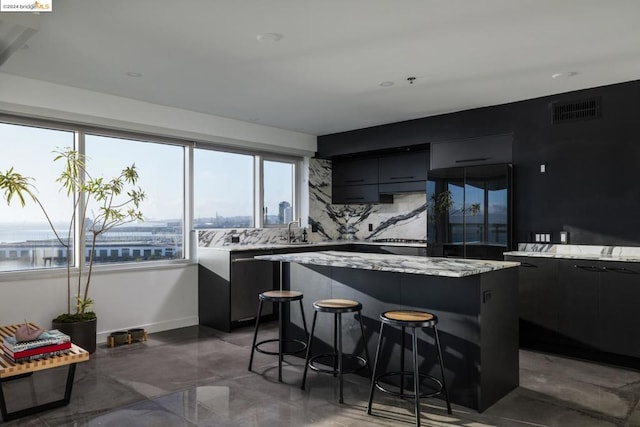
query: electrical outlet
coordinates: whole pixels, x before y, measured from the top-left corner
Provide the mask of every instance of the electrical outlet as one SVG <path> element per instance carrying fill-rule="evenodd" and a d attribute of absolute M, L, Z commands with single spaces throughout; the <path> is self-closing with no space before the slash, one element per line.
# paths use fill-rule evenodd
<path fill-rule="evenodd" d="M 231 243 L 239 243 L 240 241 L 240 236 L 231 236 Z"/>
<path fill-rule="evenodd" d="M 490 290 L 485 290 L 487 291 L 483 291 L 482 295 L 483 303 L 487 303 L 491 300 L 492 296 L 492 291 Z"/>

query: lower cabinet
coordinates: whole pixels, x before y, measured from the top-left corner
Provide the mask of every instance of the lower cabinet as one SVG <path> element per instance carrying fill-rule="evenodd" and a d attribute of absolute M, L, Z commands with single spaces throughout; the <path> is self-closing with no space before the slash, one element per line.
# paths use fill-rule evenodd
<path fill-rule="evenodd" d="M 279 285 L 279 271 L 272 262 L 258 261 L 252 259 L 254 255 L 264 254 L 264 251 L 256 252 L 246 251 L 234 252 L 204 248 L 199 248 L 198 301 L 198 311 L 200 324 L 228 332 L 235 327 L 254 322 L 257 310 L 260 293 L 275 288 Z M 270 316 L 274 314 L 272 304 L 268 303 L 263 308 L 262 316 Z"/>
<path fill-rule="evenodd" d="M 602 349 L 618 354 L 634 357 L 640 357 L 640 265 L 635 263 L 613 262 L 607 262 L 601 264 L 607 273 L 600 274 L 600 292 L 598 298 L 601 316 L 597 319 L 601 332 L 601 345 Z"/>
<path fill-rule="evenodd" d="M 640 359 L 640 264 L 623 262 L 508 256 L 505 259 L 521 262 L 519 273 L 520 317 L 520 337 L 522 346 L 562 352 L 587 358 L 592 358 L 615 363 L 628 364 L 628 358 Z M 605 355 L 615 356 L 610 361 Z M 617 360 L 617 355 L 623 359 Z"/>
<path fill-rule="evenodd" d="M 556 259 L 537 258 L 524 260 L 520 257 L 507 257 L 507 259 L 521 262 L 519 275 L 520 327 L 520 341 L 523 346 L 534 346 L 539 336 L 543 336 L 551 339 L 554 332 L 559 330 L 559 317 L 561 301 L 561 294 L 557 279 L 558 275 L 558 264 Z"/>
<path fill-rule="evenodd" d="M 558 260 L 558 283 L 560 288 L 561 296 L 559 307 L 559 319 L 558 332 L 568 340 L 567 344 L 571 346 L 592 348 L 596 349 L 600 348 L 600 334 L 598 321 L 600 313 L 598 305 L 599 283 L 599 268 L 590 263 L 578 262 L 574 260 Z"/>

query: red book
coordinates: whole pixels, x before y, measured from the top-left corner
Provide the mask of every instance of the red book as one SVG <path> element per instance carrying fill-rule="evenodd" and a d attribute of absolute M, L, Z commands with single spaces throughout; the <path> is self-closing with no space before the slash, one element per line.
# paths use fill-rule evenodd
<path fill-rule="evenodd" d="M 49 353 L 59 351 L 66 350 L 71 348 L 71 341 L 57 344 L 48 345 L 20 351 L 14 352 L 3 346 L 3 351 L 9 356 L 14 359 L 19 359 L 33 356 L 45 353 Z"/>

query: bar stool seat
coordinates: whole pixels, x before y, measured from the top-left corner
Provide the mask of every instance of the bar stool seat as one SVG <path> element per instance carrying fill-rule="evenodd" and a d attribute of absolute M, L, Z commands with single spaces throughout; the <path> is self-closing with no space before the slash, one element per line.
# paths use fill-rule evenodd
<path fill-rule="evenodd" d="M 352 373 L 369 366 L 369 358 L 364 331 L 361 312 L 362 308 L 362 304 L 356 301 L 347 299 L 326 299 L 313 302 L 314 314 L 311 331 L 309 338 L 302 383 L 301 388 L 305 389 L 306 380 L 308 368 L 318 372 L 332 374 L 339 377 L 340 390 L 339 391 L 339 402 L 344 404 L 343 391 L 343 375 L 346 373 Z M 351 354 L 343 354 L 342 347 L 342 322 L 341 315 L 348 313 L 358 313 L 359 321 L 361 331 L 365 357 Z M 330 313 L 334 314 L 333 352 L 329 353 L 324 353 L 311 356 L 311 346 L 314 335 L 318 312 L 325 313 Z M 322 368 L 315 363 L 324 359 L 333 361 L 333 368 Z M 345 369 L 343 361 L 347 359 L 356 360 L 356 367 L 349 369 Z"/>
<path fill-rule="evenodd" d="M 436 315 L 428 312 L 409 310 L 395 310 L 383 312 L 380 316 L 381 325 L 371 380 L 370 393 L 367 412 L 371 416 L 374 392 L 376 388 L 383 392 L 402 398 L 414 398 L 416 426 L 420 427 L 420 414 L 419 399 L 444 394 L 448 413 L 452 414 L 444 373 L 441 349 L 437 328 L 438 319 Z M 402 331 L 401 354 L 401 364 L 400 371 L 387 372 L 376 376 L 377 366 L 382 344 L 385 325 L 400 327 Z M 440 379 L 428 374 L 419 374 L 418 363 L 418 344 L 416 332 L 416 328 L 432 328 L 434 332 L 435 344 L 441 375 Z M 413 371 L 405 371 L 404 367 L 405 335 L 405 328 L 412 328 Z M 383 378 L 395 377 L 400 375 L 400 382 L 399 391 L 391 390 L 380 383 Z M 420 378 L 429 380 L 434 386 L 434 392 L 420 392 Z M 404 376 L 413 377 L 413 392 L 405 392 L 404 387 Z"/>
<path fill-rule="evenodd" d="M 302 303 L 303 295 L 301 292 L 288 290 L 271 290 L 263 292 L 259 296 L 259 304 L 254 333 L 250 360 L 248 370 L 251 371 L 255 351 L 265 354 L 272 355 L 278 355 L 278 381 L 282 383 L 282 363 L 284 355 L 290 355 L 300 353 L 307 349 L 307 342 L 298 339 L 288 338 L 283 338 L 283 332 L 284 328 L 283 321 L 283 312 L 282 308 L 285 303 L 290 303 L 295 301 L 299 301 L 301 313 L 305 334 L 305 339 L 309 336 Z M 260 320 L 264 301 L 279 304 L 279 329 L 278 338 L 272 339 L 268 339 L 257 342 L 257 338 L 260 324 Z M 261 348 L 264 344 L 278 342 L 278 352 L 272 351 Z M 296 348 L 290 349 L 285 349 L 285 344 L 294 344 Z"/>

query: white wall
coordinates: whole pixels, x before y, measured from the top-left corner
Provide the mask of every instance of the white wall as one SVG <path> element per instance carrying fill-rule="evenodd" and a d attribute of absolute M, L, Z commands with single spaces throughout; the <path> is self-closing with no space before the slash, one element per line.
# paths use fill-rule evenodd
<path fill-rule="evenodd" d="M 89 296 L 95 301 L 94 310 L 98 317 L 98 344 L 106 343 L 106 338 L 110 332 L 138 327 L 143 327 L 150 333 L 198 324 L 197 283 L 197 265 L 181 264 L 154 268 L 141 268 L 121 270 L 96 271 L 93 278 Z M 66 311 L 66 275 L 62 272 L 45 274 L 35 274 L 28 273 L 19 277 L 15 274 L 11 274 L 12 279 L 0 278 L 0 324 L 12 324 L 21 322 L 25 319 L 37 323 L 46 328 L 51 328 L 51 319 Z"/>
<path fill-rule="evenodd" d="M 198 141 L 298 155 L 313 155 L 317 149 L 316 136 L 272 127 L 164 106 L 106 94 L 21 77 L 0 72 L 0 112 L 67 121 L 125 130 L 177 137 Z"/>

